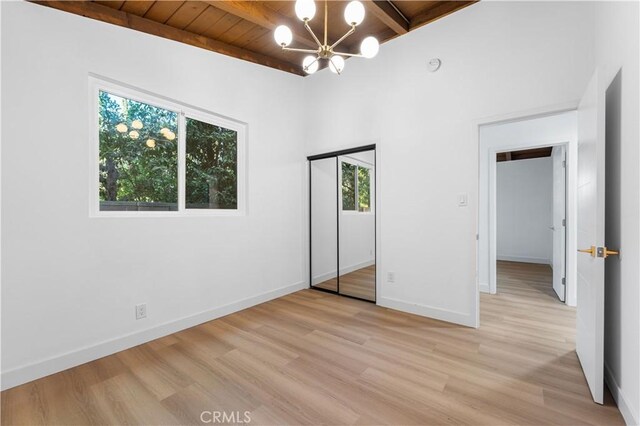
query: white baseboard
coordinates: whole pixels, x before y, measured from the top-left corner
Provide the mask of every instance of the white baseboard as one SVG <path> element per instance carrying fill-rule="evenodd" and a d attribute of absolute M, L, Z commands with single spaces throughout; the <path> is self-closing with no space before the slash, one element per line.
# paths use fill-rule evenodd
<path fill-rule="evenodd" d="M 640 423 L 640 419 L 637 412 L 634 412 L 632 408 L 626 400 L 617 382 L 608 365 L 605 362 L 604 370 L 605 382 L 610 391 L 627 426 L 638 426 Z"/>
<path fill-rule="evenodd" d="M 490 287 L 488 283 L 480 283 L 479 286 L 479 291 L 483 293 L 491 293 L 490 291 Z"/>
<path fill-rule="evenodd" d="M 375 260 L 371 258 L 371 260 L 366 261 L 356 264 L 344 267 L 340 269 L 340 274 L 343 275 L 375 264 Z"/>
<path fill-rule="evenodd" d="M 340 271 L 340 276 L 375 264 L 375 259 L 367 261 L 341 268 Z M 313 277 L 312 281 L 313 285 L 326 281 L 330 279 L 335 278 L 337 272 L 333 271 L 330 271 Z"/>
<path fill-rule="evenodd" d="M 323 282 L 336 277 L 336 271 L 328 271 L 330 272 L 323 273 L 312 278 L 312 285 L 315 285 Z"/>
<path fill-rule="evenodd" d="M 503 255 L 497 254 L 497 260 L 502 261 L 520 262 L 525 263 L 546 264 L 550 264 L 552 263 L 550 259 L 542 258 L 529 257 L 519 256 Z"/>
<path fill-rule="evenodd" d="M 300 282 L 295 284 L 270 291 L 219 307 L 158 325 L 148 329 L 122 336 L 62 354 L 34 363 L 3 372 L 0 377 L 0 389 L 4 390 L 47 376 L 118 352 L 153 340 L 256 305 L 289 294 L 308 287 L 306 282 Z"/>
<path fill-rule="evenodd" d="M 469 314 L 434 307 L 415 303 L 407 302 L 395 299 L 381 297 L 377 299 L 377 304 L 380 306 L 397 310 L 435 319 L 471 327 L 477 328 L 476 319 Z"/>

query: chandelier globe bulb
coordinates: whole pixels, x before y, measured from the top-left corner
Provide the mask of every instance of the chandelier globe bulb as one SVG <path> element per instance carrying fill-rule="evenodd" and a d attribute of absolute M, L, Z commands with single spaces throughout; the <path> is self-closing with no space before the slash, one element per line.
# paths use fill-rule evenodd
<path fill-rule="evenodd" d="M 375 57 L 378 53 L 379 49 L 379 43 L 377 39 L 373 36 L 369 36 L 364 39 L 361 44 L 360 49 L 361 55 L 366 58 L 371 58 Z"/>
<path fill-rule="evenodd" d="M 292 43 L 293 35 L 291 30 L 285 25 L 280 25 L 275 29 L 274 34 L 274 38 L 277 44 L 283 47 L 285 47 Z"/>
<path fill-rule="evenodd" d="M 360 24 L 364 20 L 365 14 L 365 9 L 362 3 L 357 0 L 352 0 L 346 7 L 344 13 L 345 20 L 348 25 L 352 26 L 356 26 Z"/>
<path fill-rule="evenodd" d="M 331 71 L 337 74 L 341 73 L 344 69 L 345 63 L 345 61 L 343 57 L 338 55 L 333 55 L 330 59 L 329 63 L 329 67 Z"/>
<path fill-rule="evenodd" d="M 315 56 L 309 55 L 304 58 L 303 63 L 303 70 L 308 74 L 312 74 L 316 72 L 318 70 L 319 66 L 319 62 Z"/>
<path fill-rule="evenodd" d="M 303 21 L 308 21 L 312 20 L 315 15 L 316 11 L 316 6 L 314 0 L 297 0 L 295 4 L 295 12 L 298 18 Z"/>

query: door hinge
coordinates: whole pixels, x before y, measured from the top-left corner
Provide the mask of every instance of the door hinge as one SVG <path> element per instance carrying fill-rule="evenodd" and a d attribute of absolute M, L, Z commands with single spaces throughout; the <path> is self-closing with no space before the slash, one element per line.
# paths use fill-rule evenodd
<path fill-rule="evenodd" d="M 563 160 L 562 163 L 562 167 L 565 168 L 566 168 L 566 160 Z"/>
<path fill-rule="evenodd" d="M 566 219 L 563 219 L 562 222 L 562 226 L 566 226 Z"/>
<path fill-rule="evenodd" d="M 562 284 L 565 285 L 566 283 L 566 279 L 564 276 L 562 279 Z"/>

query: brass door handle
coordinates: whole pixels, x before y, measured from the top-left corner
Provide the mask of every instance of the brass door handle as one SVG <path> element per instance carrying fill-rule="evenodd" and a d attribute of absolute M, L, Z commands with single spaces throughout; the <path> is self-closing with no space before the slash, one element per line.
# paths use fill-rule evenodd
<path fill-rule="evenodd" d="M 619 255 L 619 251 L 610 250 L 606 247 L 600 247 L 592 246 L 588 249 L 579 249 L 578 252 L 591 254 L 590 255 L 593 257 L 606 258 L 612 255 Z"/>
<path fill-rule="evenodd" d="M 587 253 L 594 257 L 596 256 L 596 247 L 594 246 L 592 246 L 588 249 L 578 249 L 578 252 L 585 253 Z"/>

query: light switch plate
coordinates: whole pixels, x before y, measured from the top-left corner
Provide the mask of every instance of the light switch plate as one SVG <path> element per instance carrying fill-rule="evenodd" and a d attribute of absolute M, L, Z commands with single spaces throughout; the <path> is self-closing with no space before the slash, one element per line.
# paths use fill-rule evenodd
<path fill-rule="evenodd" d="M 468 194 L 466 193 L 459 193 L 458 196 L 458 206 L 463 207 L 468 205 Z"/>

